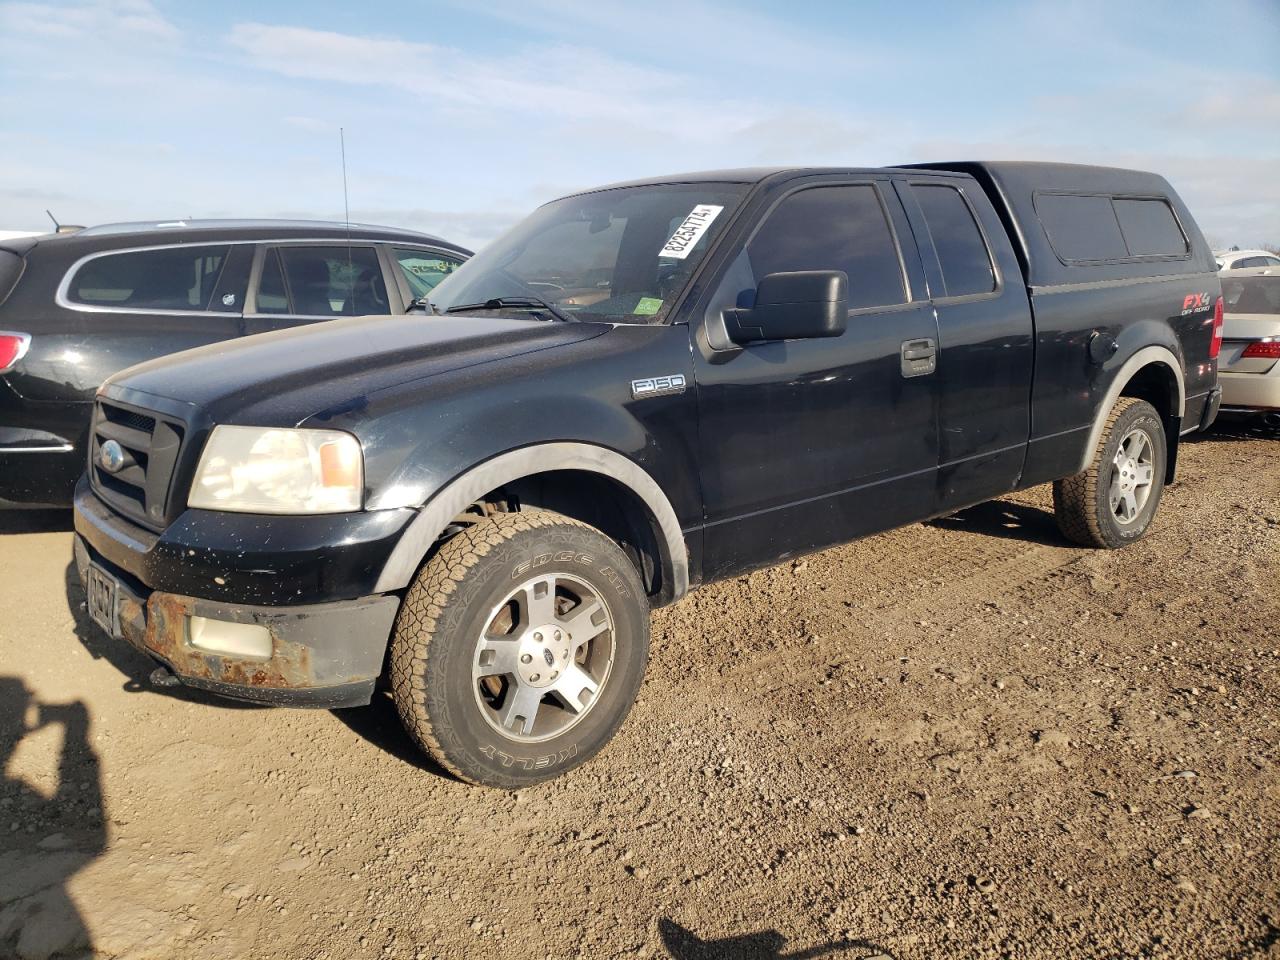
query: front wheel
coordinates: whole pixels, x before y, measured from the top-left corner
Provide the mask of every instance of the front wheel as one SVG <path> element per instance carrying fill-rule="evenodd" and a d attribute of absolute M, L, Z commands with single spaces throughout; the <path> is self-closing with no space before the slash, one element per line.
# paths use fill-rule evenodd
<path fill-rule="evenodd" d="M 1092 461 L 1084 472 L 1055 482 L 1053 487 L 1055 513 L 1060 530 L 1068 538 L 1083 545 L 1111 549 L 1122 547 L 1144 536 L 1153 519 L 1162 495 L 1167 458 L 1167 443 L 1162 420 L 1153 406 L 1137 398 L 1122 398 L 1112 409 L 1104 428 Z"/>
<path fill-rule="evenodd" d="M 391 670 L 393 697 L 407 732 L 441 765 L 465 781 L 513 790 L 555 777 L 588 760 L 610 740 L 633 704 L 647 663 L 649 632 L 648 605 L 636 568 L 617 545 L 591 526 L 549 511 L 527 510 L 483 519 L 449 540 L 418 574 L 401 607 L 392 643 Z"/>

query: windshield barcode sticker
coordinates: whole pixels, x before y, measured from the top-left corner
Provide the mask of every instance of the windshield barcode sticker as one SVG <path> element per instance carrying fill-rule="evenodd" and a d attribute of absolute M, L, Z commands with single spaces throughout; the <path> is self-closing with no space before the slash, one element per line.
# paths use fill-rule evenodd
<path fill-rule="evenodd" d="M 660 250 L 659 256 L 678 259 L 686 258 L 719 213 L 723 210 L 723 205 L 697 205 L 680 225 Z"/>

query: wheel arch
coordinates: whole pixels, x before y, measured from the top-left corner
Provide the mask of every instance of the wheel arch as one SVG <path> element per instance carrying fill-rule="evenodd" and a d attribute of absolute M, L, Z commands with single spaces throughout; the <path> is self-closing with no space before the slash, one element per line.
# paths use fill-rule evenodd
<path fill-rule="evenodd" d="M 1077 472 L 1082 472 L 1088 468 L 1096 450 L 1111 409 L 1122 396 L 1136 397 L 1151 403 L 1160 414 L 1165 426 L 1167 451 L 1166 484 L 1174 480 L 1181 421 L 1185 412 L 1185 382 L 1180 361 L 1172 351 L 1165 346 L 1151 345 L 1135 351 L 1118 369 L 1096 412 L 1087 443 Z"/>
<path fill-rule="evenodd" d="M 426 501 L 401 536 L 381 572 L 375 588 L 382 593 L 406 588 L 452 523 L 472 505 L 493 496 L 560 512 L 600 527 L 615 540 L 627 539 L 623 546 L 636 563 L 655 607 L 679 600 L 689 589 L 688 556 L 681 528 L 672 505 L 656 481 L 634 461 L 608 448 L 579 442 L 553 442 L 511 450 L 480 463 L 451 480 Z"/>

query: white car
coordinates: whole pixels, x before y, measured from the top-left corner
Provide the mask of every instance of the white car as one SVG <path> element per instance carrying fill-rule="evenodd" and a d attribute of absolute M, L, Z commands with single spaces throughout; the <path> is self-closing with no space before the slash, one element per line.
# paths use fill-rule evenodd
<path fill-rule="evenodd" d="M 1233 270 L 1257 268 L 1266 268 L 1273 272 L 1280 271 L 1280 256 L 1267 250 L 1256 249 L 1248 250 L 1215 251 L 1214 255 L 1219 270 Z"/>
<path fill-rule="evenodd" d="M 1280 426 L 1280 272 L 1264 267 L 1233 271 L 1222 276 L 1224 319 L 1219 366 L 1219 382 L 1222 388 L 1222 411 L 1262 413 L 1270 426 Z"/>

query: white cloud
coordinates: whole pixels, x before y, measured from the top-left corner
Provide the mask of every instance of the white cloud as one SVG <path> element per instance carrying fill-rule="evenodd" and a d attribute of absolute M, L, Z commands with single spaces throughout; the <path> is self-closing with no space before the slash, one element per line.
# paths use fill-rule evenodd
<path fill-rule="evenodd" d="M 61 5 L 27 2 L 0 3 L 0 32 L 13 36 L 21 34 L 61 38 L 93 37 L 102 40 L 123 36 L 162 41 L 176 40 L 180 31 L 148 0 L 89 0 L 84 2 Z"/>
<path fill-rule="evenodd" d="M 725 135 L 751 121 L 751 112 L 741 104 L 691 97 L 685 92 L 698 86 L 690 78 L 629 63 L 585 48 L 570 46 L 545 47 L 509 56 L 475 56 L 453 48 L 386 37 L 367 37 L 296 27 L 243 23 L 234 26 L 228 39 L 260 69 L 302 79 L 370 86 L 389 85 L 437 107 L 473 118 L 519 117 L 524 124 L 596 119 L 703 141 Z"/>
<path fill-rule="evenodd" d="M 520 27 L 534 34 L 572 38 L 578 43 L 588 40 L 604 46 L 622 39 L 633 43 L 636 54 L 647 59 L 696 65 L 714 64 L 729 80 L 738 82 L 774 69 L 820 75 L 828 85 L 838 77 L 882 68 L 895 62 L 894 53 L 802 25 L 803 17 L 756 14 L 742 5 L 685 0 L 676 9 L 622 0 L 489 0 L 479 5 L 470 0 L 452 0 L 452 5 L 464 15 L 488 16 Z"/>

